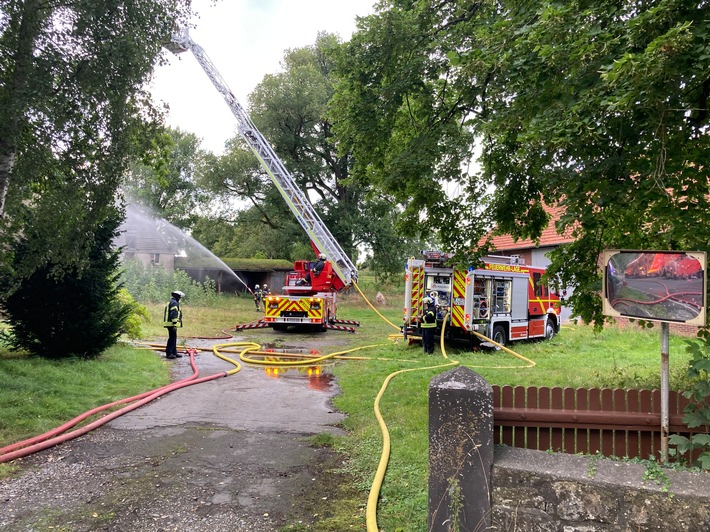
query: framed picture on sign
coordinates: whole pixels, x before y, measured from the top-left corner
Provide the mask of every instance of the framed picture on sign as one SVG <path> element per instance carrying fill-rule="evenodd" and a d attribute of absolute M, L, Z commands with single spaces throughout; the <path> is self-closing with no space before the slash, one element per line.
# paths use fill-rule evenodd
<path fill-rule="evenodd" d="M 707 277 L 705 252 L 675 251 L 642 251 L 608 250 L 604 253 L 603 296 L 603 314 L 614 317 L 625 317 L 673 323 L 681 323 L 703 327 L 706 323 L 706 295 Z"/>

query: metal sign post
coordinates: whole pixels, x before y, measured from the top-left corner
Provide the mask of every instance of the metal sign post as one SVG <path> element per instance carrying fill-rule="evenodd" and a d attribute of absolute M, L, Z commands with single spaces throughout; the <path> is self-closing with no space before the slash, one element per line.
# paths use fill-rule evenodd
<path fill-rule="evenodd" d="M 666 322 L 661 322 L 661 373 L 660 371 L 661 390 L 661 462 L 666 463 L 668 459 L 669 423 L 669 324 Z"/>

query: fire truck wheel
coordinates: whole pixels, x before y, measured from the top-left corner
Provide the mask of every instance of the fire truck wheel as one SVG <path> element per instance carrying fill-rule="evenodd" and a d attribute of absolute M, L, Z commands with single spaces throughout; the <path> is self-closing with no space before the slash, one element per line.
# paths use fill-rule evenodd
<path fill-rule="evenodd" d="M 556 332 L 555 327 L 552 321 L 553 320 L 548 319 L 546 323 L 545 335 L 545 339 L 547 340 L 551 340 L 555 336 Z"/>
<path fill-rule="evenodd" d="M 501 345 L 506 345 L 507 341 L 507 336 L 505 328 L 500 325 L 498 325 L 493 328 L 492 340 Z"/>

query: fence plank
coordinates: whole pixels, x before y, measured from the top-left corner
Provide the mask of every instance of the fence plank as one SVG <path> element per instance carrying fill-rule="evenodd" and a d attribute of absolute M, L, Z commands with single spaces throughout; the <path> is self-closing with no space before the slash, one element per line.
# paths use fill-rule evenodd
<path fill-rule="evenodd" d="M 582 428 L 577 428 L 576 432 L 575 453 L 589 453 L 589 435 L 590 429 Z M 588 390 L 583 388 L 578 388 L 576 391 L 576 411 L 583 413 L 588 413 Z"/>
<path fill-rule="evenodd" d="M 516 409 L 525 410 L 526 406 L 526 389 L 522 386 L 516 386 L 513 393 L 514 397 L 514 403 L 513 405 Z M 514 430 L 514 447 L 525 448 L 526 446 L 526 436 L 527 428 L 523 426 L 517 426 Z"/>
<path fill-rule="evenodd" d="M 614 456 L 624 457 L 628 455 L 627 434 L 627 430 L 621 429 L 617 429 L 613 431 L 614 449 Z M 614 389 L 614 411 L 626 413 L 627 411 L 626 398 L 626 390 L 622 389 Z"/>
<path fill-rule="evenodd" d="M 539 388 L 538 399 L 538 405 L 541 410 L 550 410 L 551 398 L 550 388 L 546 387 Z M 548 427 L 542 427 L 539 432 L 539 441 L 538 445 L 540 450 L 547 450 L 551 448 L 551 433 L 552 429 Z"/>
<path fill-rule="evenodd" d="M 577 451 L 575 450 L 576 438 L 576 428 L 572 426 L 563 429 L 564 431 L 564 453 L 573 454 Z M 575 402 L 576 392 L 574 388 L 564 388 L 564 402 L 565 410 L 575 410 L 576 403 Z"/>
<path fill-rule="evenodd" d="M 601 445 L 602 433 L 601 429 L 589 430 L 589 454 L 596 454 L 601 452 Z M 593 388 L 589 390 L 588 403 L 588 408 L 590 412 L 601 412 L 601 390 L 598 388 Z"/>
<path fill-rule="evenodd" d="M 605 456 L 613 456 L 613 430 L 602 430 L 601 442 L 602 450 L 602 454 Z M 613 416 L 613 390 L 609 389 L 602 389 L 601 401 L 602 411 L 608 413 L 608 415 Z"/>
<path fill-rule="evenodd" d="M 627 456 L 630 458 L 635 458 L 640 456 L 640 431 L 629 431 L 627 435 Z M 637 413 L 640 412 L 639 391 L 637 390 L 627 390 L 627 407 L 628 411 Z"/>
<path fill-rule="evenodd" d="M 513 407 L 513 388 L 510 386 L 504 386 L 501 392 L 502 407 Z M 513 446 L 513 434 L 514 430 L 512 426 L 506 426 L 502 428 L 501 439 L 501 443 L 509 446 Z"/>
<path fill-rule="evenodd" d="M 653 431 L 646 431 L 641 435 L 640 458 L 647 459 L 653 452 Z M 639 395 L 640 408 L 643 413 L 653 413 L 653 400 L 651 390 L 640 390 Z"/>
<path fill-rule="evenodd" d="M 563 428 L 551 428 L 551 449 L 556 452 L 563 452 Z M 563 388 L 555 387 L 551 389 L 551 399 L 550 406 L 551 410 L 563 410 Z"/>
<path fill-rule="evenodd" d="M 527 427 L 526 444 L 526 448 L 531 449 L 540 450 L 539 443 L 539 427 Z M 528 387 L 526 390 L 526 410 L 539 410 L 538 395 L 538 388 L 534 387 Z"/>

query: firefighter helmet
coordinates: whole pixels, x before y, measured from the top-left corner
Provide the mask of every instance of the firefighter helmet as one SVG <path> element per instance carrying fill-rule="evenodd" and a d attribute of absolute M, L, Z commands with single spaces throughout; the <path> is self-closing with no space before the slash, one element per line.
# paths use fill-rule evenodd
<path fill-rule="evenodd" d="M 177 290 L 172 292 L 171 295 L 172 296 L 179 299 L 179 298 L 184 297 L 185 294 L 181 291 Z"/>
<path fill-rule="evenodd" d="M 318 257 L 318 258 L 322 260 L 326 260 L 326 255 L 324 253 L 320 253 Z"/>
<path fill-rule="evenodd" d="M 255 289 L 259 289 L 260 287 L 259 283 L 258 285 L 257 283 L 255 286 Z"/>
<path fill-rule="evenodd" d="M 432 297 L 426 296 L 423 301 L 425 305 L 429 306 L 434 304 L 434 300 Z"/>

